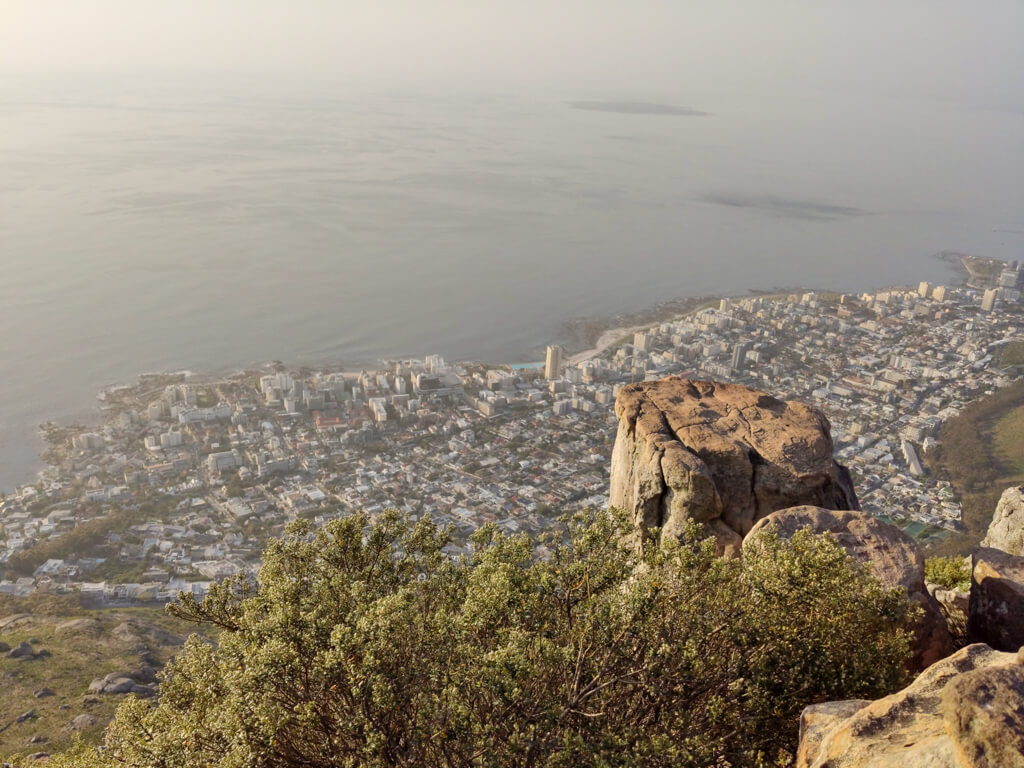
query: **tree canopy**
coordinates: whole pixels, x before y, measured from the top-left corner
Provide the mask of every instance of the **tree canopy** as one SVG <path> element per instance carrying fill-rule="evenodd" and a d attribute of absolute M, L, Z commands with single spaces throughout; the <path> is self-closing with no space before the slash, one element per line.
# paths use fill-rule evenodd
<path fill-rule="evenodd" d="M 331 522 L 319 531 L 301 521 L 267 548 L 257 586 L 238 578 L 221 583 L 200 603 L 185 595 L 172 613 L 223 629 L 215 646 L 195 635 L 165 672 L 158 704 L 132 698 L 122 705 L 101 749 L 83 745 L 51 762 L 62 767 L 198 768 L 202 766 L 498 767 L 785 765 L 796 743 L 798 713 L 810 702 L 885 694 L 904 683 L 910 607 L 903 593 L 884 589 L 829 538 L 802 532 L 787 541 L 766 534 L 738 560 L 722 560 L 694 526 L 678 546 L 633 545 L 629 521 L 614 511 L 575 516 L 540 549 L 524 536 L 504 536 L 491 526 L 476 532 L 473 555 L 452 560 L 442 552 L 449 535 L 426 519 L 414 524 L 392 512 L 373 525 L 363 514 Z"/>

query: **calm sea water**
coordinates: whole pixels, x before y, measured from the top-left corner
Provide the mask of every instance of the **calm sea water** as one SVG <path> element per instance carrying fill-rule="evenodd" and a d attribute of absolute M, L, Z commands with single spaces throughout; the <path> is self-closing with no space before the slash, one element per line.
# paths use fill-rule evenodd
<path fill-rule="evenodd" d="M 856 100 L 833 94 L 669 93 L 643 99 L 709 112 L 703 116 L 576 109 L 571 100 L 637 100 L 634 94 L 524 93 L 456 94 L 212 83 L 122 82 L 0 77 L 0 489 L 30 480 L 38 466 L 37 423 L 91 417 L 96 390 L 148 370 L 226 370 L 268 360 L 357 364 L 398 355 L 503 360 L 536 360 L 569 317 L 612 315 L 678 296 L 797 284 L 852 290 L 950 277 L 933 255 L 947 249 L 1004 258 L 1024 257 L 1024 216 L 1019 205 L 1024 168 L 1024 118 L 1021 113 L 947 103 Z"/>

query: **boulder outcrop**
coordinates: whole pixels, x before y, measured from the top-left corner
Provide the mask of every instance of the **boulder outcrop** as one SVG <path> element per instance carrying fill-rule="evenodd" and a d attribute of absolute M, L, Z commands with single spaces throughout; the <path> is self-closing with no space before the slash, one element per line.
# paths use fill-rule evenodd
<path fill-rule="evenodd" d="M 997 549 L 1012 555 L 1024 556 L 1024 486 L 1014 486 L 1005 490 L 1000 499 L 985 537 L 981 542 L 981 546 Z"/>
<path fill-rule="evenodd" d="M 807 708 L 802 717 L 801 740 L 797 763 L 798 768 L 905 768 L 912 765 L 933 768 L 1024 768 L 1024 665 L 1019 654 L 1001 653 L 981 643 L 965 648 L 927 669 L 906 689 L 858 708 L 859 702 L 832 702 Z"/>
<path fill-rule="evenodd" d="M 775 511 L 807 503 L 831 509 L 858 509 L 858 504 L 848 471 L 835 462 L 829 422 L 819 410 L 798 402 L 786 402 L 743 386 L 677 378 L 627 385 L 619 394 L 615 405 L 619 426 L 612 458 L 610 504 L 632 513 L 639 529 L 661 528 L 662 537 L 679 536 L 688 519 L 696 520 L 715 536 L 722 551 L 734 555 L 755 523 Z"/>
<path fill-rule="evenodd" d="M 155 695 L 155 690 L 151 685 L 143 684 L 138 680 L 139 674 L 113 672 L 102 678 L 97 678 L 91 682 L 88 689 L 91 693 L 114 694 L 134 694 L 144 697 Z M 155 680 L 150 674 L 146 679 Z"/>
<path fill-rule="evenodd" d="M 956 643 L 963 645 L 962 639 L 966 637 L 966 631 L 969 608 L 969 592 L 953 589 L 947 589 L 939 585 L 926 583 L 927 590 L 938 605 L 946 621 L 947 626 Z"/>
<path fill-rule="evenodd" d="M 37 658 L 37 654 L 32 646 L 28 642 L 22 641 L 18 646 L 6 652 L 6 657 L 8 658 L 24 660 Z"/>
<path fill-rule="evenodd" d="M 752 540 L 762 531 L 772 527 L 781 538 L 790 538 L 799 530 L 809 527 L 814 534 L 830 534 L 845 551 L 869 569 L 881 583 L 889 587 L 901 587 L 909 593 L 925 592 L 924 557 L 915 541 L 903 531 L 867 513 L 847 510 L 832 510 L 811 506 L 799 506 L 777 511 L 758 521 L 748 535 L 747 540 Z"/>
<path fill-rule="evenodd" d="M 986 643 L 1002 651 L 1012 651 L 1024 646 L 1024 558 L 1008 554 L 996 549 L 981 547 L 974 552 L 972 560 L 972 580 L 969 601 L 967 635 L 973 641 Z"/>
<path fill-rule="evenodd" d="M 832 510 L 809 506 L 801 506 L 775 512 L 757 522 L 744 541 L 744 546 L 770 527 L 784 538 L 789 538 L 799 530 L 809 528 L 814 534 L 831 534 L 844 550 L 871 571 L 877 580 L 886 587 L 903 589 L 911 600 L 922 608 L 923 613 L 915 626 L 913 669 L 921 670 L 946 656 L 953 651 L 953 642 L 940 607 L 926 588 L 924 572 L 925 559 L 917 543 L 903 531 L 865 512 L 846 510 Z"/>

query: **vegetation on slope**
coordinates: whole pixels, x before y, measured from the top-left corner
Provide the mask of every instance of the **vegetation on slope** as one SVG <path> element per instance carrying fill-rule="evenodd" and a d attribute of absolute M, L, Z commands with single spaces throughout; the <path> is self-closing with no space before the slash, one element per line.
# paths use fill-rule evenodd
<path fill-rule="evenodd" d="M 1024 365 L 1024 342 L 1018 341 L 1011 341 L 1004 345 L 999 351 L 999 357 L 996 363 L 998 367 L 1004 368 Z"/>
<path fill-rule="evenodd" d="M 965 554 L 984 537 L 1001 494 L 1008 486 L 1024 483 L 1024 379 L 966 406 L 960 414 L 944 423 L 939 433 L 938 444 L 928 458 L 930 468 L 951 481 L 962 503 L 965 532 L 945 539 L 934 548 L 934 553 L 944 555 Z"/>
<path fill-rule="evenodd" d="M 941 586 L 947 589 L 954 589 L 967 592 L 970 588 L 971 572 L 969 561 L 960 557 L 944 557 L 938 556 L 927 559 L 925 565 L 925 577 L 928 582 Z"/>
<path fill-rule="evenodd" d="M 83 746 L 50 762 L 60 767 L 139 766 L 404 766 L 755 765 L 785 763 L 796 742 L 798 714 L 809 702 L 886 694 L 903 684 L 909 641 L 905 627 L 910 607 L 902 592 L 885 590 L 829 538 L 802 533 L 787 543 L 767 535 L 740 560 L 721 560 L 694 527 L 681 546 L 623 547 L 631 526 L 614 512 L 577 516 L 540 558 L 525 536 L 505 537 L 491 526 L 476 533 L 473 556 L 454 562 L 441 553 L 448 535 L 426 520 L 412 526 L 393 513 L 371 527 L 364 515 L 333 521 L 317 533 L 300 521 L 266 551 L 258 588 L 238 579 L 225 582 L 200 603 L 186 599 L 173 611 L 181 617 L 222 629 L 216 647 L 194 636 L 167 670 L 158 704 L 131 699 L 121 707 L 101 751 Z"/>
<path fill-rule="evenodd" d="M 158 668 L 180 649 L 182 635 L 186 634 L 189 626 L 155 608 L 85 610 L 72 598 L 40 595 L 24 599 L 1 595 L 0 608 L 0 641 L 15 649 L 22 641 L 30 643 L 36 656 L 28 659 L 8 658 L 0 652 L 0 754 L 68 749 L 77 737 L 96 743 L 124 696 L 90 693 L 89 686 L 94 679 L 113 673 L 129 673 L 147 664 Z"/>

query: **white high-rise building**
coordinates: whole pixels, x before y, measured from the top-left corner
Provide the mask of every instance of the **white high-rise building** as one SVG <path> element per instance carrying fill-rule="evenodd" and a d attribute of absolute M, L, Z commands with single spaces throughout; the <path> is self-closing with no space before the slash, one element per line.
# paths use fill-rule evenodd
<path fill-rule="evenodd" d="M 991 312 L 994 308 L 998 293 L 997 289 L 989 289 L 984 292 L 981 307 L 984 312 Z"/>
<path fill-rule="evenodd" d="M 549 380 L 557 379 L 559 377 L 562 361 L 562 347 L 555 345 L 547 346 L 545 370 L 545 378 Z"/>
<path fill-rule="evenodd" d="M 919 285 L 918 291 L 918 295 L 922 298 L 927 298 L 931 290 L 931 284 L 926 281 L 922 281 Z"/>
<path fill-rule="evenodd" d="M 932 293 L 932 298 L 937 302 L 944 302 L 946 297 L 946 286 L 936 286 Z"/>
<path fill-rule="evenodd" d="M 1004 288 L 1016 289 L 1020 282 L 1020 272 L 1015 262 L 1014 264 L 1008 264 L 1002 271 L 998 279 L 998 286 Z"/>

